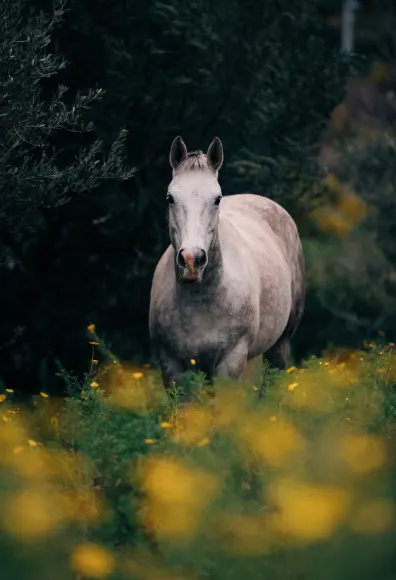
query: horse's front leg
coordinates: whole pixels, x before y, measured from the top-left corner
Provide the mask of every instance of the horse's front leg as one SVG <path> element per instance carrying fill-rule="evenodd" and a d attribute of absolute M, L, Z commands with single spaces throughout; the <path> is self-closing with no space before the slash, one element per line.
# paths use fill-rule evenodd
<path fill-rule="evenodd" d="M 182 375 L 184 370 L 180 362 L 175 358 L 169 356 L 165 350 L 160 350 L 157 352 L 157 356 L 161 373 L 162 381 L 167 392 L 169 393 L 170 390 L 176 386 L 180 388 Z"/>
<path fill-rule="evenodd" d="M 245 369 L 247 361 L 248 349 L 246 340 L 241 340 L 223 359 L 220 365 L 217 370 L 217 374 L 221 376 L 225 376 L 230 378 L 239 379 Z"/>

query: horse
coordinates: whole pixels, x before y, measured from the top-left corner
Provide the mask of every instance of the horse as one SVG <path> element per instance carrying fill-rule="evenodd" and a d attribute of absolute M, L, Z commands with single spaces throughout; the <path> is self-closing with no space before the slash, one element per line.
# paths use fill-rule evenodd
<path fill-rule="evenodd" d="M 248 360 L 262 355 L 273 368 L 286 369 L 289 363 L 291 340 L 302 319 L 305 302 L 305 272 L 302 245 L 296 224 L 287 211 L 274 201 L 263 196 L 248 193 L 223 196 L 218 180 L 218 174 L 224 159 L 223 146 L 219 138 L 214 137 L 205 154 L 201 151 L 189 151 L 180 136 L 175 138 L 171 146 L 169 159 L 172 170 L 172 179 L 167 192 L 168 216 L 170 244 L 156 266 L 152 282 L 149 315 L 149 330 L 154 352 L 158 361 L 164 387 L 168 390 L 173 385 L 180 385 L 181 376 L 195 364 L 195 368 L 204 372 L 210 385 L 218 374 L 239 380 Z"/>

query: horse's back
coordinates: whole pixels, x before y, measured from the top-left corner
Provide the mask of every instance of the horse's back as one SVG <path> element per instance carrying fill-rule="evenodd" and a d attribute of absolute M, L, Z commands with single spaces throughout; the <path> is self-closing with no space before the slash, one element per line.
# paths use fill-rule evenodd
<path fill-rule="evenodd" d="M 267 197 L 247 193 L 223 197 L 221 212 L 221 220 L 230 223 L 249 244 L 255 244 L 257 239 L 270 238 L 269 243 L 278 245 L 284 254 L 289 265 L 301 252 L 301 243 L 295 222 L 287 211 L 277 203 Z"/>

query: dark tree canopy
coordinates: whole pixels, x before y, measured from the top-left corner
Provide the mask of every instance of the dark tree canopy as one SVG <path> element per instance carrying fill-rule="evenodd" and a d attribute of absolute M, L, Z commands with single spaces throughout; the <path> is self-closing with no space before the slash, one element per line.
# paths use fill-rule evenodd
<path fill-rule="evenodd" d="M 169 148 L 174 137 L 181 133 L 189 148 L 206 148 L 216 134 L 224 143 L 225 163 L 219 178 L 225 193 L 249 191 L 270 196 L 284 205 L 297 219 L 315 205 L 318 194 L 312 186 L 319 173 L 315 160 L 319 140 L 331 111 L 341 98 L 351 65 L 329 40 L 316 2 L 254 1 L 209 2 L 205 0 L 159 2 L 70 0 L 65 8 L 36 0 L 45 13 L 31 12 L 26 2 L 3 1 L 0 92 L 2 145 L 5 157 L 1 167 L 5 203 L 2 208 L 4 246 L 1 297 L 5 315 L 1 333 L 0 359 L 5 379 L 14 381 L 16 388 L 37 388 L 37 367 L 48 377 L 53 358 L 58 356 L 66 367 L 83 371 L 88 355 L 84 326 L 93 320 L 111 346 L 122 358 L 149 361 L 147 318 L 150 283 L 155 264 L 168 242 L 165 215 L 165 190 L 170 179 Z M 126 149 L 129 164 L 136 167 L 136 174 L 123 166 L 121 151 L 126 135 L 120 128 L 128 130 Z"/>

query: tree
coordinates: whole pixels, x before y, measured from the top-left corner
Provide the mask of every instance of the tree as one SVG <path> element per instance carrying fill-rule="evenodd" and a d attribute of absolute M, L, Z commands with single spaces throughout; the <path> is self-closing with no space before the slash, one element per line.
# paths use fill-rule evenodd
<path fill-rule="evenodd" d="M 42 360 L 50 350 L 59 354 L 65 365 L 77 369 L 84 368 L 89 353 L 85 349 L 84 324 L 95 321 L 120 357 L 148 359 L 149 353 L 147 315 L 151 278 L 156 262 L 168 242 L 165 214 L 165 191 L 170 179 L 168 156 L 170 143 L 177 134 L 181 134 L 189 148 L 205 148 L 215 134 L 221 138 L 225 147 L 226 163 L 220 179 L 225 194 L 248 190 L 275 198 L 295 215 L 304 214 L 314 201 L 312 185 L 318 174 L 315 158 L 318 140 L 331 110 L 340 100 L 351 65 L 329 41 L 316 2 L 308 0 L 293 4 L 284 0 L 230 0 L 213 3 L 208 0 L 194 0 L 190 2 L 149 0 L 145 3 L 80 0 L 70 0 L 63 25 L 53 31 L 53 45 L 71 64 L 60 72 L 59 78 L 72 95 L 98 85 L 106 89 L 103 100 L 88 114 L 104 144 L 110 144 L 115 127 L 124 126 L 128 129 L 127 152 L 137 169 L 135 176 L 121 187 L 99 188 L 94 198 L 76 198 L 50 215 L 46 234 L 33 253 L 37 261 L 44 244 L 52 253 L 47 257 L 45 285 L 40 267 L 32 266 L 31 277 L 41 280 L 41 295 L 31 306 L 30 317 L 34 322 L 35 357 Z M 69 164 L 74 154 L 74 141 L 68 138 L 64 143 L 64 157 Z M 35 0 L 47 10 L 44 0 Z M 47 84 L 54 91 L 57 82 Z M 55 329 L 62 328 L 62 337 Z"/>
<path fill-rule="evenodd" d="M 100 89 L 86 91 L 70 98 L 67 87 L 57 82 L 57 76 L 66 66 L 65 59 L 48 51 L 52 33 L 61 24 L 64 13 L 63 1 L 56 1 L 50 14 L 32 10 L 27 0 L 2 0 L 0 18 L 0 262 L 2 270 L 1 298 L 3 307 L 0 345 L 6 351 L 21 334 L 28 321 L 31 306 L 41 292 L 46 264 L 41 261 L 42 244 L 48 242 L 48 232 L 56 228 L 56 213 L 75 196 L 87 195 L 104 181 L 128 180 L 135 172 L 123 165 L 122 151 L 127 132 L 122 129 L 106 149 L 102 141 L 94 134 L 94 123 L 86 118 L 86 112 L 102 99 L 104 92 Z M 64 150 L 64 143 L 68 144 L 67 155 Z"/>

